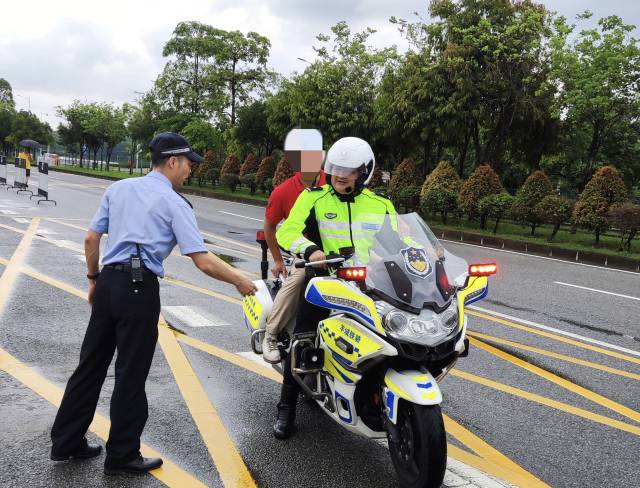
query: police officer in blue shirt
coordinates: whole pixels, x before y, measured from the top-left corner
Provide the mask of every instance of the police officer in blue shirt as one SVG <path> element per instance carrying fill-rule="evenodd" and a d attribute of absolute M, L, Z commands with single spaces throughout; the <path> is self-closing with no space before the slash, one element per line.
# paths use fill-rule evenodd
<path fill-rule="evenodd" d="M 88 445 L 85 435 L 94 415 L 101 388 L 116 348 L 115 381 L 110 410 L 111 426 L 106 447 L 105 474 L 117 474 L 125 472 L 143 473 L 162 465 L 162 459 L 143 458 L 140 453 L 140 439 L 148 414 L 145 384 L 157 341 L 160 306 L 158 277 L 164 277 L 163 262 L 177 243 L 183 254 L 189 256 L 200 270 L 210 276 L 234 285 L 242 295 L 255 293 L 255 285 L 245 276 L 229 267 L 206 249 L 190 203 L 176 191 L 188 177 L 194 166 L 202 161 L 202 157 L 193 151 L 186 139 L 175 133 L 165 132 L 157 135 L 150 143 L 153 170 L 144 177 L 119 181 L 110 186 L 105 192 L 85 238 L 85 251 L 89 283 L 88 300 L 93 309 L 81 349 L 79 365 L 69 380 L 51 432 L 52 444 L 51 459 L 59 461 L 71 458 L 85 459 L 99 455 L 102 447 Z M 99 267 L 100 239 L 104 233 L 109 233 L 101 273 Z"/>

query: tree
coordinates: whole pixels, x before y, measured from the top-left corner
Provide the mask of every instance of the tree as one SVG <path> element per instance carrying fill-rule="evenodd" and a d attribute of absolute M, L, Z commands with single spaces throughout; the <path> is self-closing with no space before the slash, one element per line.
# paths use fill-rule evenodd
<path fill-rule="evenodd" d="M 457 195 L 461 189 L 462 183 L 458 175 L 449 162 L 445 161 L 441 161 L 437 167 L 433 170 L 425 180 L 421 192 L 421 199 L 425 199 L 428 192 L 432 189 L 438 187 L 446 189 Z"/>
<path fill-rule="evenodd" d="M 549 82 L 548 44 L 551 33 L 551 16 L 544 6 L 527 1 L 495 0 L 431 0 L 430 5 L 431 23 L 420 19 L 414 23 L 393 19 L 407 35 L 413 47 L 405 56 L 394 106 L 407 129 L 413 133 L 413 139 L 423 146 L 425 164 L 439 160 L 447 145 L 458 154 L 459 174 L 462 175 L 468 147 L 472 142 L 476 163 L 488 162 L 497 172 L 501 172 L 505 156 L 517 129 L 526 136 L 534 125 L 548 119 L 555 86 Z"/>
<path fill-rule="evenodd" d="M 285 158 L 282 158 L 278 163 L 273 177 L 271 183 L 273 189 L 289 178 L 294 174 L 289 164 Z"/>
<path fill-rule="evenodd" d="M 33 139 L 43 144 L 53 143 L 53 132 L 48 123 L 41 122 L 33 113 L 26 111 L 19 111 L 11 118 L 11 131 L 5 139 L 7 143 L 13 146 L 17 146 L 20 141 L 24 139 Z"/>
<path fill-rule="evenodd" d="M 256 152 L 259 158 L 262 154 L 269 154 L 277 145 L 277 139 L 271 131 L 268 124 L 268 114 L 267 103 L 264 101 L 255 101 L 238 109 L 238 119 L 235 131 L 235 137 L 243 144 L 252 150 Z"/>
<path fill-rule="evenodd" d="M 388 189 L 389 196 L 397 206 L 400 203 L 401 199 L 400 193 L 402 189 L 413 185 L 420 180 L 419 173 L 415 162 L 412 158 L 407 158 L 398 165 L 393 172 L 389 182 Z"/>
<path fill-rule="evenodd" d="M 550 224 L 554 226 L 552 232 L 547 239 L 551 243 L 563 223 L 568 221 L 571 217 L 574 205 L 572 201 L 562 196 L 553 194 L 549 194 L 536 204 L 534 210 L 539 221 Z"/>
<path fill-rule="evenodd" d="M 439 186 L 433 186 L 427 190 L 427 192 L 421 195 L 421 207 L 424 213 L 435 213 L 439 212 L 441 215 L 442 221 L 446 226 L 448 213 L 456 212 L 458 194 L 445 187 Z"/>
<path fill-rule="evenodd" d="M 212 124 L 201 118 L 194 118 L 182 129 L 181 133 L 189 142 L 196 151 L 203 153 L 210 149 L 221 151 L 224 147 L 223 138 L 223 134 Z"/>
<path fill-rule="evenodd" d="M 248 153 L 245 159 L 239 170 L 239 175 L 241 178 L 247 174 L 252 173 L 256 173 L 258 166 L 258 161 L 254 153 Z"/>
<path fill-rule="evenodd" d="M 340 22 L 331 28 L 332 36 L 318 34 L 319 47 L 313 47 L 318 55 L 317 60 L 300 74 L 293 77 L 292 81 L 284 86 L 290 93 L 291 98 L 289 103 L 281 103 L 286 108 L 288 104 L 290 121 L 303 127 L 313 127 L 320 130 L 328 144 L 344 136 L 357 136 L 371 141 L 374 131 L 374 103 L 377 83 L 381 77 L 386 64 L 395 54 L 395 49 L 376 50 L 367 46 L 367 40 L 376 31 L 367 28 L 363 32 L 352 34 L 346 22 Z M 276 98 L 279 103 L 284 101 Z"/>
<path fill-rule="evenodd" d="M 573 36 L 574 26 L 568 26 L 563 18 L 556 19 L 557 34 L 552 41 L 554 82 L 562 87 L 558 100 L 570 132 L 567 145 L 571 149 L 570 160 L 581 163 L 580 188 L 588 181 L 597 166 L 608 141 L 616 134 L 637 123 L 640 106 L 640 47 L 637 40 L 630 35 L 636 27 L 626 24 L 616 15 L 598 20 L 598 28 L 582 30 L 577 36 Z M 579 16 L 579 20 L 589 19 L 592 14 L 588 11 Z M 572 44 L 567 43 L 570 37 L 576 37 Z"/>
<path fill-rule="evenodd" d="M 553 190 L 549 179 L 543 171 L 536 171 L 527 178 L 524 184 L 517 192 L 513 203 L 512 214 L 516 219 L 524 222 L 528 222 L 531 226 L 531 236 L 535 235 L 535 231 L 536 227 L 541 221 L 538 214 L 535 209 L 536 205 L 543 200 L 546 196 L 551 194 Z"/>
<path fill-rule="evenodd" d="M 221 170 L 221 178 L 228 174 L 233 174 L 238 176 L 240 171 L 240 162 L 238 158 L 235 154 L 230 154 L 225 160 Z"/>
<path fill-rule="evenodd" d="M 12 88 L 9 82 L 3 78 L 0 78 L 0 110 L 7 110 L 11 112 L 15 111 L 15 104 L 12 91 Z"/>
<path fill-rule="evenodd" d="M 608 213 L 608 219 L 611 225 L 620 231 L 621 235 L 621 240 L 619 248 L 620 251 L 625 250 L 631 253 L 631 243 L 640 230 L 640 206 L 629 202 L 623 202 L 625 203 L 612 205 Z"/>
<path fill-rule="evenodd" d="M 158 121 L 154 116 L 154 111 L 150 97 L 146 96 L 140 101 L 140 106 L 126 105 L 125 108 L 126 119 L 125 124 L 129 141 L 129 158 L 130 162 L 129 171 L 131 175 L 133 172 L 133 168 L 140 150 L 151 141 L 158 126 Z"/>
<path fill-rule="evenodd" d="M 595 242 L 598 246 L 601 232 L 608 228 L 607 214 L 610 208 L 613 204 L 621 203 L 628 199 L 628 192 L 626 187 L 615 168 L 611 166 L 606 166 L 599 169 L 587 184 L 578 201 L 573 212 L 573 218 L 576 224 L 585 226 L 595 233 Z"/>
<path fill-rule="evenodd" d="M 497 174 L 489 165 L 482 165 L 477 168 L 463 184 L 459 194 L 459 207 L 461 211 L 469 216 L 472 220 L 480 215 L 482 230 L 485 227 L 486 217 L 479 214 L 478 204 L 481 199 L 492 194 L 498 194 L 504 192 L 504 189 Z"/>
<path fill-rule="evenodd" d="M 256 184 L 259 189 L 264 192 L 267 193 L 265 182 L 268 178 L 270 181 L 273 177 L 275 170 L 275 159 L 271 156 L 267 156 L 261 161 L 256 173 Z"/>
<path fill-rule="evenodd" d="M 481 199 L 478 204 L 478 213 L 485 218 L 490 217 L 495 219 L 495 223 L 493 233 L 496 234 L 500 220 L 509 212 L 514 202 L 514 197 L 505 192 L 502 193 L 489 195 Z"/>

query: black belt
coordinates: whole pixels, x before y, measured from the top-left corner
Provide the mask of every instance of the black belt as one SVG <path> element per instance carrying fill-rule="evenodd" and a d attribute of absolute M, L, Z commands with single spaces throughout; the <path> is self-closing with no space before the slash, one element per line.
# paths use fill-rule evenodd
<path fill-rule="evenodd" d="M 126 264 L 122 263 L 117 263 L 119 264 L 109 264 L 104 266 L 104 268 L 107 268 L 112 269 L 116 271 L 127 272 L 131 272 L 131 268 L 129 264 L 127 262 Z M 145 267 L 141 268 L 145 274 L 146 273 L 153 275 L 154 276 L 156 275 L 152 271 Z"/>

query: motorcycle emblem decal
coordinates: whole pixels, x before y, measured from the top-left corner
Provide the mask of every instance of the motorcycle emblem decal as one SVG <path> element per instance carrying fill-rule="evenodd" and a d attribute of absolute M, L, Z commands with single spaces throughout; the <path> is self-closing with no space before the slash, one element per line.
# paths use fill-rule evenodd
<path fill-rule="evenodd" d="M 333 219 L 337 217 L 337 214 L 333 213 L 325 213 L 325 217 L 329 219 Z"/>
<path fill-rule="evenodd" d="M 404 259 L 406 271 L 413 275 L 424 279 L 431 271 L 431 266 L 428 260 L 427 255 L 424 249 L 411 247 L 400 250 Z"/>

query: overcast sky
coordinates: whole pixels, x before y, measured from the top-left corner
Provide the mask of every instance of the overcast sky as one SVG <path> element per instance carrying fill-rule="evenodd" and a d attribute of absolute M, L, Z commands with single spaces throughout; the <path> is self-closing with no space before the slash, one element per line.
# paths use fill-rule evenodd
<path fill-rule="evenodd" d="M 90 0 L 3 0 L 0 9 L 3 27 L 0 31 L 0 77 L 7 79 L 12 86 L 17 109 L 27 109 L 29 104 L 32 111 L 56 127 L 59 121 L 55 114 L 56 106 L 69 104 L 75 99 L 120 103 L 135 100 L 140 92 L 148 90 L 164 65 L 162 48 L 178 22 L 194 20 L 227 30 L 255 31 L 271 39 L 270 67 L 285 75 L 304 69 L 305 65 L 298 57 L 313 60 L 312 46 L 318 33 L 328 33 L 331 26 L 341 20 L 346 20 L 355 32 L 369 25 L 379 31 L 371 38 L 371 44 L 379 47 L 396 44 L 403 49 L 404 41 L 387 19 L 392 16 L 410 19 L 415 10 L 426 18 L 428 1 L 424 0 L 325 0 L 316 1 L 296 0 L 157 0 L 153 1 L 127 0 L 94 1 Z M 545 5 L 570 19 L 586 8 L 592 10 L 596 18 L 613 14 L 619 15 L 628 23 L 640 26 L 640 3 L 636 0 L 542 0 Z"/>

